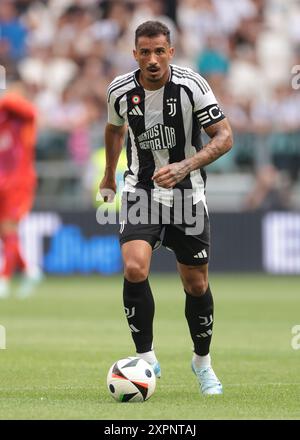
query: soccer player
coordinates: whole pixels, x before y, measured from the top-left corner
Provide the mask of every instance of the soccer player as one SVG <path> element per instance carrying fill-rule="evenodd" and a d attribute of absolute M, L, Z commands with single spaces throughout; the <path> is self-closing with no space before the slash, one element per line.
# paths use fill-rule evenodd
<path fill-rule="evenodd" d="M 135 193 L 143 188 L 149 195 L 149 200 L 174 210 L 174 192 L 187 190 L 191 194 L 193 213 L 200 203 L 203 209 L 196 212 L 201 212 L 204 228 L 198 233 L 191 235 L 187 233 L 187 225 L 184 220 L 179 224 L 175 222 L 175 211 L 171 213 L 169 225 L 160 221 L 137 224 L 129 219 L 121 221 L 120 240 L 124 267 L 124 277 L 123 296 L 125 312 L 135 345 L 137 355 L 152 365 L 157 376 L 161 375 L 160 365 L 154 352 L 153 337 L 154 302 L 148 278 L 152 251 L 161 240 L 161 235 L 164 231 L 162 243 L 175 253 L 178 270 L 186 297 L 185 314 L 194 346 L 192 369 L 196 376 L 203 394 L 222 394 L 222 386 L 212 368 L 209 351 L 212 336 L 213 318 L 213 299 L 208 280 L 209 243 L 210 239 L 209 222 L 205 198 L 205 186 L 206 178 L 204 167 L 217 159 L 232 148 L 232 132 L 228 121 L 221 110 L 209 85 L 201 76 L 190 69 L 170 64 L 175 51 L 170 42 L 170 31 L 164 24 L 156 21 L 147 21 L 136 28 L 134 56 L 139 68 L 132 72 L 114 79 L 108 89 L 108 121 L 105 134 L 106 154 L 106 170 L 100 185 L 100 193 L 105 201 L 111 201 L 116 190 L 115 173 L 126 130 L 128 129 L 127 155 L 128 169 L 125 173 L 125 185 L 122 197 L 123 216 L 139 201 L 131 201 Z M 209 135 L 210 141 L 203 147 L 201 141 L 201 127 Z"/>
<path fill-rule="evenodd" d="M 27 214 L 31 208 L 34 197 L 36 178 L 34 167 L 34 150 L 36 131 L 36 112 L 34 106 L 16 91 L 10 91 L 0 99 L 0 241 L 2 245 L 2 267 L 0 271 L 0 298 L 4 298 L 10 295 L 10 281 L 16 270 L 23 272 L 24 276 L 17 295 L 25 297 L 31 292 L 35 283 L 40 280 L 41 276 L 37 269 L 29 268 L 21 253 L 18 234 L 18 225 L 23 216 Z"/>

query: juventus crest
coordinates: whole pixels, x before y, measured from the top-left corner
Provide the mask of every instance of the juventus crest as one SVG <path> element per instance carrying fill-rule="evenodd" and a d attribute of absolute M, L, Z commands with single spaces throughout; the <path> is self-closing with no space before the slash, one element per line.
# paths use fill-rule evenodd
<path fill-rule="evenodd" d="M 171 98 L 167 99 L 167 104 L 169 108 L 169 112 L 168 114 L 173 117 L 176 115 L 177 109 L 176 105 L 177 101 L 177 98 Z"/>

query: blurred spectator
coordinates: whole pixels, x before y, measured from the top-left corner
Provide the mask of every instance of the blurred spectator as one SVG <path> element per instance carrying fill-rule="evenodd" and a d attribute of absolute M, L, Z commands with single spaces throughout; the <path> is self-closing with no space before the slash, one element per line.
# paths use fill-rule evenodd
<path fill-rule="evenodd" d="M 81 59 L 90 54 L 94 39 L 92 34 L 90 28 L 94 20 L 94 18 L 91 11 L 82 7 L 76 6 L 70 6 L 58 20 L 55 38 L 53 42 L 53 52 L 56 56 L 67 57 L 76 61 Z"/>
<path fill-rule="evenodd" d="M 239 46 L 235 49 L 234 58 L 231 63 L 228 81 L 228 87 L 237 99 L 240 98 L 255 100 L 256 99 L 260 100 L 261 99 L 270 96 L 270 90 L 269 85 L 263 75 L 257 59 L 257 55 L 255 49 L 251 45 L 248 44 Z"/>
<path fill-rule="evenodd" d="M 223 34 L 228 35 L 233 34 L 239 30 L 246 32 L 249 32 L 244 25 L 243 27 L 243 22 L 248 20 L 255 19 L 258 15 L 259 8 L 257 2 L 250 0 L 213 0 L 214 9 L 221 27 Z"/>
<path fill-rule="evenodd" d="M 33 84 L 39 87 L 45 88 L 57 94 L 62 93 L 67 83 L 74 77 L 78 70 L 78 67 L 74 61 L 67 57 L 62 57 L 54 55 L 53 50 L 53 46 L 49 43 L 44 42 L 44 44 L 40 44 L 32 47 L 30 55 L 22 60 L 18 65 L 19 70 L 22 80 L 28 84 Z"/>
<path fill-rule="evenodd" d="M 25 25 L 19 17 L 15 4 L 13 0 L 1 0 L 0 7 L 0 27 L 1 31 L 0 38 L 0 55 L 4 66 L 6 61 L 10 59 L 17 60 L 25 56 L 26 52 L 26 47 L 25 42 L 27 34 L 27 30 Z"/>
<path fill-rule="evenodd" d="M 216 15 L 216 11 L 212 0 L 179 0 L 178 9 L 178 23 L 182 33 L 182 43 L 187 56 L 192 60 L 195 53 L 199 53 L 203 48 L 208 36 L 212 35 L 217 36 L 217 35 L 221 36 L 222 34 L 218 16 Z"/>
<path fill-rule="evenodd" d="M 201 52 L 197 61 L 197 69 L 203 76 L 207 77 L 211 75 L 216 74 L 226 75 L 229 70 L 230 61 L 228 55 L 227 56 L 228 49 L 222 40 L 213 36 L 209 36 L 207 39 L 206 45 Z"/>

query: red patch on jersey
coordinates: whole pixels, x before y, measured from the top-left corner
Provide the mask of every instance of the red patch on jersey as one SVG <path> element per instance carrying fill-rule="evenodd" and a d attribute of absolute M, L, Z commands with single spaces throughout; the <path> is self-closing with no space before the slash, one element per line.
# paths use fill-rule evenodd
<path fill-rule="evenodd" d="M 140 96 L 136 95 L 135 94 L 132 98 L 132 103 L 136 105 L 138 105 L 141 101 L 141 100 Z"/>

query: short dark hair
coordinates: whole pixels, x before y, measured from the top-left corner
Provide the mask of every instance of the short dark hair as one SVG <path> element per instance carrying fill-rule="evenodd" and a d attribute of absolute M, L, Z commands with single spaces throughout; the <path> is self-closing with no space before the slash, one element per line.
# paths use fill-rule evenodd
<path fill-rule="evenodd" d="M 147 21 L 138 26 L 135 33 L 135 45 L 137 45 L 138 38 L 142 36 L 150 37 L 155 37 L 159 35 L 165 35 L 169 45 L 171 45 L 170 32 L 169 28 L 164 24 L 158 21 Z"/>

